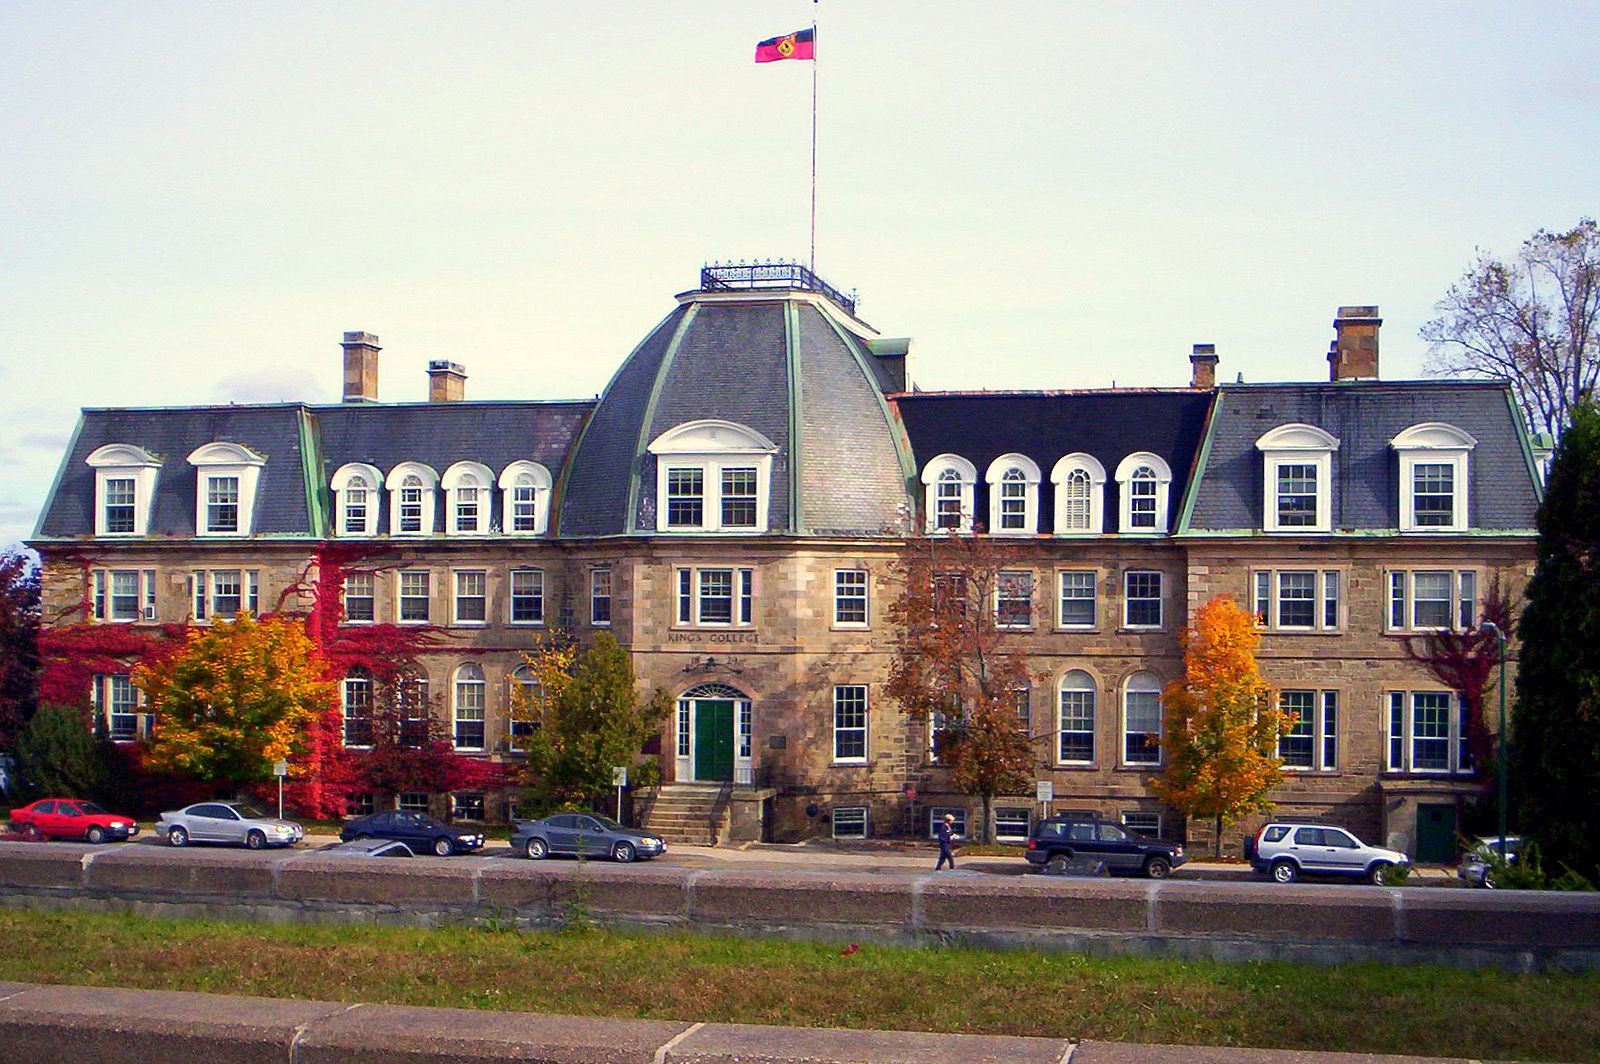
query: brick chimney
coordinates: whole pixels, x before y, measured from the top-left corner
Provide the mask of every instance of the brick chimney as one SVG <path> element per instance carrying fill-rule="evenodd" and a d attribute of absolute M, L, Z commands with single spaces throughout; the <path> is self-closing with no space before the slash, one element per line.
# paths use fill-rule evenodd
<path fill-rule="evenodd" d="M 464 400 L 464 385 L 466 377 L 463 365 L 446 360 L 433 360 L 428 363 L 429 403 L 458 402 Z"/>
<path fill-rule="evenodd" d="M 1194 344 L 1190 358 L 1192 367 L 1191 388 L 1210 390 L 1216 388 L 1216 371 L 1219 359 L 1215 352 L 1215 344 Z"/>
<path fill-rule="evenodd" d="M 344 352 L 343 402 L 349 403 L 378 401 L 378 356 L 381 349 L 376 335 L 361 331 L 352 331 L 343 333 L 342 345 Z"/>
<path fill-rule="evenodd" d="M 1334 326 L 1336 335 L 1327 357 L 1330 364 L 1330 381 L 1365 379 L 1377 379 L 1379 375 L 1379 329 L 1382 323 L 1377 306 L 1343 306 L 1338 308 Z"/>

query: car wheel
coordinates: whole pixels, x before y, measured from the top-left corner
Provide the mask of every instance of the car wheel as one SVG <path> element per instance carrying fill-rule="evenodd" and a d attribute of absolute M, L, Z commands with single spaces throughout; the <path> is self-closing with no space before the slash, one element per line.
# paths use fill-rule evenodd
<path fill-rule="evenodd" d="M 617 842 L 613 849 L 612 854 L 613 859 L 620 863 L 628 863 L 634 861 L 636 854 L 635 846 L 627 842 Z"/>
<path fill-rule="evenodd" d="M 1367 878 L 1371 884 L 1381 886 L 1385 884 L 1392 865 L 1387 862 L 1380 861 L 1375 863 L 1369 868 Z"/>
<path fill-rule="evenodd" d="M 180 826 L 174 826 L 169 831 L 167 836 L 169 844 L 175 847 L 182 847 L 187 845 L 190 839 L 189 834 L 186 829 Z"/>
<path fill-rule="evenodd" d="M 1144 874 L 1147 878 L 1156 879 L 1165 879 L 1171 874 L 1171 864 L 1168 859 L 1161 857 L 1151 857 L 1144 866 Z"/>
<path fill-rule="evenodd" d="M 42 836 L 37 826 L 31 822 L 23 825 L 21 831 L 25 839 L 29 841 L 42 841 Z"/>
<path fill-rule="evenodd" d="M 453 840 L 447 836 L 440 836 L 435 839 L 433 846 L 433 852 L 437 855 L 443 857 L 450 856 L 454 853 L 455 847 Z"/>
<path fill-rule="evenodd" d="M 107 837 L 105 829 L 97 825 L 93 825 L 86 831 L 86 840 L 91 844 L 100 844 L 104 842 Z"/>
<path fill-rule="evenodd" d="M 1272 864 L 1270 871 L 1271 878 L 1278 883 L 1285 884 L 1294 882 L 1298 875 L 1298 869 L 1294 862 L 1287 860 L 1278 860 Z"/>
<path fill-rule="evenodd" d="M 545 840 L 538 838 L 531 838 L 526 842 L 525 856 L 531 859 L 543 859 L 548 856 L 549 850 Z"/>
<path fill-rule="evenodd" d="M 1495 889 L 1496 887 L 1492 873 L 1485 869 L 1480 886 L 1487 889 Z"/>
<path fill-rule="evenodd" d="M 253 829 L 247 833 L 245 841 L 246 847 L 253 850 L 258 850 L 264 848 L 266 844 L 266 839 L 263 832 L 257 829 Z"/>

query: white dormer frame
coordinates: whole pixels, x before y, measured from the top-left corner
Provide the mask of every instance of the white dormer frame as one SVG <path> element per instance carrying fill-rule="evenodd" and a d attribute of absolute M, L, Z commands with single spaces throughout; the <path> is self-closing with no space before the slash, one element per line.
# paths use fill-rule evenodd
<path fill-rule="evenodd" d="M 976 467 L 968 460 L 958 455 L 945 453 L 935 457 L 926 464 L 921 475 L 924 491 L 925 527 L 929 534 L 958 532 L 967 533 L 973 530 L 974 495 L 977 476 Z M 941 500 L 945 505 L 941 511 Z"/>
<path fill-rule="evenodd" d="M 1388 442 L 1398 456 L 1399 474 L 1399 527 L 1402 532 L 1437 533 L 1469 530 L 1469 454 L 1476 447 L 1477 440 L 1465 431 L 1447 423 L 1426 421 L 1405 429 Z M 1444 521 L 1438 521 L 1436 508 L 1428 520 L 1419 522 L 1417 480 L 1419 466 L 1443 467 L 1450 479 L 1450 510 Z M 1443 493 L 1427 493 L 1436 498 Z"/>
<path fill-rule="evenodd" d="M 94 525 L 96 537 L 142 536 L 147 535 L 155 485 L 162 461 L 136 445 L 115 443 L 102 446 L 86 457 L 85 462 L 95 473 Z M 110 511 L 114 505 L 116 514 Z"/>
<path fill-rule="evenodd" d="M 1052 469 L 1051 478 L 1054 488 L 1054 531 L 1056 535 L 1098 535 L 1103 533 L 1105 505 L 1104 500 L 1104 488 L 1107 477 L 1104 467 L 1096 458 L 1084 452 L 1074 452 L 1059 459 Z M 1082 521 L 1073 520 L 1077 500 L 1070 495 L 1087 490 L 1087 513 Z"/>
<path fill-rule="evenodd" d="M 779 448 L 758 431 L 738 423 L 713 418 L 684 423 L 662 433 L 647 448 L 656 460 L 656 531 L 667 533 L 759 534 L 768 531 L 772 460 Z M 753 500 L 742 489 L 738 495 L 724 491 L 729 475 L 740 478 L 740 488 L 745 487 L 742 471 L 754 471 Z"/>
<path fill-rule="evenodd" d="M 540 463 L 520 459 L 507 465 L 499 477 L 498 484 L 502 492 L 502 531 L 507 535 L 541 535 L 547 533 L 553 478 L 549 470 Z"/>
<path fill-rule="evenodd" d="M 440 483 L 445 492 L 446 512 L 445 529 L 450 536 L 486 535 L 491 527 L 492 496 L 496 478 L 489 468 L 477 462 L 462 461 L 452 464 L 442 475 Z"/>
<path fill-rule="evenodd" d="M 370 537 L 376 535 L 384 474 L 374 466 L 362 463 L 347 463 L 336 471 L 330 481 L 330 487 L 334 497 L 334 536 L 339 537 Z"/>
<path fill-rule="evenodd" d="M 389 535 L 394 536 L 424 536 L 434 534 L 436 527 L 435 510 L 439 480 L 437 472 L 424 463 L 404 462 L 395 466 L 386 477 L 385 486 L 389 494 Z M 417 527 L 406 530 L 402 514 L 409 517 L 415 513 Z"/>
<path fill-rule="evenodd" d="M 987 469 L 985 479 L 989 487 L 990 533 L 998 535 L 1032 535 L 1038 531 L 1040 469 L 1033 460 L 1019 453 L 1010 453 L 995 459 Z M 1006 502 L 1020 501 L 1020 506 L 1011 513 L 1007 513 Z M 1020 526 L 1008 526 L 1006 519 L 1012 516 L 1020 517 Z M 1015 494 L 1008 495 L 1008 489 Z"/>
<path fill-rule="evenodd" d="M 196 535 L 204 537 L 247 537 L 253 528 L 253 511 L 260 471 L 266 462 L 266 458 L 240 444 L 220 441 L 202 445 L 187 457 L 197 472 L 196 503 Z"/>
<path fill-rule="evenodd" d="M 1262 526 L 1264 531 L 1291 533 L 1326 533 L 1332 531 L 1332 454 L 1341 445 L 1339 440 L 1318 427 L 1303 423 L 1289 423 L 1272 428 L 1257 439 L 1256 448 L 1263 453 L 1263 503 Z M 1285 466 L 1310 467 L 1314 477 L 1314 509 L 1309 523 L 1285 522 L 1280 497 L 1283 481 L 1280 472 Z"/>
<path fill-rule="evenodd" d="M 1169 493 L 1172 476 L 1169 466 L 1162 458 L 1150 452 L 1135 452 L 1124 458 L 1118 465 L 1115 476 L 1119 487 L 1119 532 L 1135 534 L 1163 534 L 1168 531 Z M 1141 503 L 1146 499 L 1154 499 L 1152 521 L 1135 523 L 1136 516 L 1142 519 L 1147 510 Z M 1141 504 L 1136 506 L 1135 491 Z"/>

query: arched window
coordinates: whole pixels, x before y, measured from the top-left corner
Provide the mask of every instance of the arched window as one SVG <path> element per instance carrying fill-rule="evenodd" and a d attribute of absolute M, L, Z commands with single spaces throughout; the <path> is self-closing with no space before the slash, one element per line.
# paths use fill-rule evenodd
<path fill-rule="evenodd" d="M 332 476 L 331 487 L 335 501 L 335 535 L 342 537 L 363 537 L 376 535 L 379 512 L 379 488 L 384 479 L 379 469 L 359 462 L 344 465 Z"/>
<path fill-rule="evenodd" d="M 479 464 L 470 462 L 458 462 L 446 470 L 441 480 L 447 499 L 447 532 L 453 535 L 480 535 L 489 532 L 491 511 L 490 498 L 490 486 L 493 482 L 493 476 L 489 469 Z"/>
<path fill-rule="evenodd" d="M 1329 532 L 1332 526 L 1332 455 L 1340 441 L 1316 426 L 1293 423 L 1278 426 L 1259 437 L 1255 446 L 1263 453 L 1263 530 L 1282 532 Z"/>
<path fill-rule="evenodd" d="M 84 460 L 95 472 L 95 535 L 100 536 L 141 536 L 147 533 L 154 488 L 161 461 L 140 447 L 124 444 L 108 444 L 97 449 Z"/>
<path fill-rule="evenodd" d="M 922 472 L 922 481 L 925 487 L 926 530 L 930 532 L 970 532 L 973 526 L 974 488 L 977 476 L 975 466 L 964 458 L 951 454 L 943 454 L 929 461 Z"/>
<path fill-rule="evenodd" d="M 343 720 L 343 742 L 346 747 L 371 747 L 373 740 L 372 710 L 373 706 L 373 674 L 363 666 L 353 666 L 343 680 L 341 704 Z"/>
<path fill-rule="evenodd" d="M 458 667 L 455 673 L 453 707 L 455 748 L 463 750 L 483 750 L 485 745 L 486 719 L 486 684 L 483 670 L 480 666 L 470 663 Z"/>
<path fill-rule="evenodd" d="M 391 535 L 412 536 L 433 534 L 436 528 L 434 508 L 439 477 L 431 467 L 418 463 L 402 463 L 390 471 L 385 484 L 390 493 L 389 531 Z"/>
<path fill-rule="evenodd" d="M 1085 453 L 1079 452 L 1063 456 L 1052 469 L 1052 481 L 1055 486 L 1055 532 L 1059 535 L 1100 534 L 1103 530 L 1105 469 L 1097 459 Z"/>
<path fill-rule="evenodd" d="M 1057 759 L 1060 764 L 1094 764 L 1096 755 L 1096 686 L 1092 677 L 1082 670 L 1072 670 L 1064 675 L 1059 686 L 1058 748 Z"/>
<path fill-rule="evenodd" d="M 1141 671 L 1131 674 L 1123 685 L 1123 731 L 1124 735 L 1123 764 L 1128 765 L 1159 765 L 1161 761 L 1161 741 L 1163 729 L 1163 712 L 1161 702 L 1162 684 L 1158 677 L 1149 672 Z"/>
<path fill-rule="evenodd" d="M 552 476 L 542 464 L 529 461 L 518 461 L 510 464 L 502 471 L 498 483 L 502 491 L 503 507 L 502 523 L 503 531 L 509 535 L 538 535 L 547 532 Z"/>
<path fill-rule="evenodd" d="M 1120 531 L 1127 533 L 1165 533 L 1168 528 L 1169 489 L 1171 474 L 1169 467 L 1159 456 L 1146 452 L 1138 452 L 1125 457 L 1118 467 L 1116 477 L 1119 484 Z"/>
<path fill-rule="evenodd" d="M 657 467 L 657 530 L 663 532 L 695 532 L 750 533 L 767 531 L 772 459 L 778 448 L 762 434 L 743 425 L 721 420 L 700 420 L 679 425 L 658 436 L 649 446 Z"/>
<path fill-rule="evenodd" d="M 543 688 L 534 669 L 526 663 L 516 667 L 509 676 L 511 707 L 509 733 L 513 740 L 529 736 L 538 728 L 543 706 Z"/>
<path fill-rule="evenodd" d="M 990 531 L 997 534 L 1023 535 L 1036 533 L 1038 526 L 1038 486 L 1041 478 L 1039 468 L 1032 460 L 1021 454 L 1009 454 L 999 457 L 989 466 L 986 476 L 989 486 Z"/>
<path fill-rule="evenodd" d="M 1471 527 L 1468 515 L 1468 456 L 1478 442 L 1471 435 L 1449 424 L 1434 422 L 1414 425 L 1398 434 L 1389 442 L 1399 460 L 1399 529 L 1405 532 L 1441 532 L 1464 531 Z"/>

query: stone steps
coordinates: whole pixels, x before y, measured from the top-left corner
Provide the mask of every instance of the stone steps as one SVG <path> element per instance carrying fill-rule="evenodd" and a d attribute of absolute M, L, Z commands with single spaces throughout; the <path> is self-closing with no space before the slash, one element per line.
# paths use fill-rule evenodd
<path fill-rule="evenodd" d="M 670 842 L 694 845 L 716 845 L 726 826 L 726 813 L 717 807 L 723 788 L 715 786 L 681 785 L 667 784 L 659 789 L 644 819 L 645 828 Z"/>

